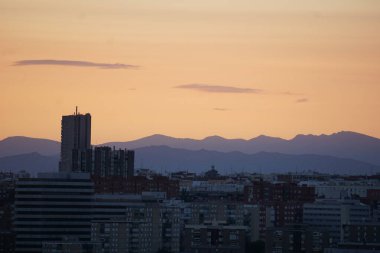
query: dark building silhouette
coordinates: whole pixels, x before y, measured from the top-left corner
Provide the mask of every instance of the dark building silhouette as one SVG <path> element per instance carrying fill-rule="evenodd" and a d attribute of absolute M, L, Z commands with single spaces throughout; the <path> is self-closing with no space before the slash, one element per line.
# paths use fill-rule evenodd
<path fill-rule="evenodd" d="M 92 180 L 95 185 L 95 191 L 98 193 L 125 193 L 127 190 L 127 179 L 133 178 L 134 172 L 134 151 L 124 150 L 120 149 L 118 150 L 112 149 L 109 147 L 96 147 L 93 152 L 91 156 L 94 158 L 92 163 L 91 176 Z"/>
<path fill-rule="evenodd" d="M 83 172 L 92 173 L 93 171 L 93 157 L 94 157 L 92 149 L 81 150 L 77 149 L 73 149 L 72 152 L 72 160 L 71 171 L 76 172 Z"/>
<path fill-rule="evenodd" d="M 1 230 L 0 231 L 0 253 L 12 253 L 14 252 L 15 244 L 15 234 L 11 231 L 5 230 L 7 231 Z"/>
<path fill-rule="evenodd" d="M 216 179 L 220 177 L 220 175 L 216 169 L 215 170 L 215 166 L 212 166 L 210 170 L 206 171 L 204 177 L 207 179 Z"/>
<path fill-rule="evenodd" d="M 96 147 L 94 150 L 94 162 L 93 169 L 91 172 L 93 175 L 102 177 L 117 176 L 124 178 L 131 177 L 134 175 L 134 151 L 130 151 L 125 149 L 124 150 L 120 149 L 119 150 L 111 149 L 111 147 Z"/>
<path fill-rule="evenodd" d="M 123 178 L 132 177 L 134 174 L 134 151 L 122 149 L 116 150 L 109 147 L 97 147 L 92 150 L 91 143 L 91 115 L 88 113 L 84 115 L 80 114 L 76 111 L 73 115 L 66 116 L 62 116 L 61 129 L 61 158 L 59 168 L 60 172 L 84 172 L 89 173 L 93 176 L 102 178 L 107 177 L 119 177 Z"/>
<path fill-rule="evenodd" d="M 94 191 L 94 185 L 90 180 L 88 173 L 42 173 L 36 178 L 21 179 L 16 183 L 14 227 L 16 234 L 16 252 L 24 253 L 29 252 L 41 253 L 43 244 L 47 242 L 55 242 L 72 241 L 89 242 L 91 238 L 91 231 L 92 203 Z"/>
<path fill-rule="evenodd" d="M 84 115 L 80 114 L 76 111 L 74 115 L 62 116 L 61 127 L 61 155 L 59 169 L 61 172 L 80 171 L 86 171 L 87 169 L 82 168 L 81 164 L 78 164 L 78 161 L 83 161 L 83 159 L 77 159 L 80 157 L 86 157 L 87 152 L 91 149 L 91 115 L 88 113 Z"/>
<path fill-rule="evenodd" d="M 125 179 L 128 177 L 133 177 L 134 173 L 134 151 L 130 150 L 122 149 L 115 150 L 110 147 L 105 146 L 101 147 L 96 147 L 95 149 L 79 150 L 73 150 L 72 155 L 72 172 L 85 172 L 90 173 L 93 177 L 104 178 L 112 177 L 121 179 Z"/>
<path fill-rule="evenodd" d="M 15 182 L 16 180 L 13 173 L 4 173 L 0 172 L 0 253 L 6 253 L 4 252 L 10 253 L 14 252 L 15 235 L 12 229 L 12 213 L 14 200 L 15 190 Z"/>

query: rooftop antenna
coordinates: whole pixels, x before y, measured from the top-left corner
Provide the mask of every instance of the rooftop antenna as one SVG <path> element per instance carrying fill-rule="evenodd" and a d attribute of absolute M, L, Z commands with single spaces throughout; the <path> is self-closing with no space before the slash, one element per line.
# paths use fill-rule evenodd
<path fill-rule="evenodd" d="M 75 115 L 78 115 L 78 106 L 76 106 L 76 111 Z"/>

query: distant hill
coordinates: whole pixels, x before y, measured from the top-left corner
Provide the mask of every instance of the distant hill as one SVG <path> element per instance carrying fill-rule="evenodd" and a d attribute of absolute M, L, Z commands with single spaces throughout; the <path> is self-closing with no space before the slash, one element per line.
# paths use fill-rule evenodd
<path fill-rule="evenodd" d="M 351 174 L 372 174 L 380 172 L 380 167 L 369 163 L 348 159 L 317 155 L 291 155 L 276 153 L 261 152 L 256 154 L 246 154 L 239 152 L 230 152 L 226 153 L 215 151 L 200 150 L 196 151 L 172 148 L 165 146 L 154 146 L 136 149 L 135 168 L 150 168 L 160 172 L 171 172 L 181 170 L 187 170 L 195 172 L 204 172 L 214 165 L 218 171 L 222 173 L 243 172 L 258 172 L 265 173 L 276 172 L 303 171 L 312 170 L 324 173 Z M 25 170 L 34 174 L 37 172 L 48 171 L 58 171 L 58 166 L 59 156 L 43 156 L 37 153 L 29 153 L 20 155 L 4 157 L 0 158 L 0 170 L 9 170 L 14 171 Z"/>
<path fill-rule="evenodd" d="M 38 152 L 40 154 L 49 156 L 50 155 L 54 155 L 59 154 L 60 150 L 60 142 L 55 141 L 46 139 L 33 138 L 21 136 L 12 136 L 14 137 L 9 137 L 0 141 L 0 157 L 9 156 L 28 153 Z"/>
<path fill-rule="evenodd" d="M 260 152 L 275 152 L 287 154 L 309 154 L 326 155 L 359 160 L 375 164 L 380 165 L 380 139 L 353 132 L 344 131 L 330 135 L 298 135 L 292 139 L 288 140 L 265 136 L 259 136 L 250 140 L 236 139 L 227 139 L 217 136 L 213 136 L 200 140 L 176 138 L 160 135 L 155 135 L 132 141 L 124 142 L 109 142 L 102 145 L 113 146 L 120 148 L 134 149 L 142 147 L 164 145 L 170 147 L 191 150 L 199 150 L 203 149 L 208 150 L 226 152 L 238 151 L 248 154 L 252 154 Z"/>
<path fill-rule="evenodd" d="M 308 154 L 298 155 L 292 155 L 277 153 L 262 152 L 254 154 L 246 154 L 239 152 L 230 152 L 226 153 L 215 151 L 211 151 L 203 150 L 193 151 L 182 149 L 176 149 L 165 146 L 154 146 L 136 149 L 135 166 L 140 167 L 152 168 L 159 172 L 185 170 L 196 172 L 203 172 L 209 169 L 213 164 L 220 173 L 244 172 L 256 172 L 269 173 L 273 172 L 306 171 L 311 170 L 323 173 L 352 174 L 372 174 L 380 172 L 380 167 L 372 164 L 351 159 L 340 158 L 328 156 Z"/>
<path fill-rule="evenodd" d="M 123 142 L 111 142 L 98 145 L 114 146 L 117 148 L 138 149 L 153 146 L 165 146 L 177 149 L 196 151 L 205 150 L 223 152 L 232 152 L 236 151 L 246 154 L 256 154 L 260 152 L 276 153 L 298 155 L 309 154 L 351 159 L 364 162 L 371 164 L 380 165 L 380 139 L 353 132 L 345 131 L 329 135 L 298 135 L 292 139 L 288 140 L 266 136 L 259 136 L 250 140 L 238 139 L 227 139 L 217 136 L 212 136 L 199 140 L 184 138 L 177 138 L 161 135 L 155 135 L 131 141 Z M 10 156 L 36 152 L 45 156 L 49 156 L 59 154 L 60 150 L 60 143 L 52 140 L 15 136 L 0 141 L 0 157 Z"/>
<path fill-rule="evenodd" d="M 0 171 L 11 171 L 16 172 L 24 170 L 32 174 L 35 174 L 39 172 L 54 172 L 58 171 L 58 167 L 59 157 L 58 155 L 48 156 L 43 156 L 38 153 L 34 152 L 35 153 L 30 153 L 11 156 L 1 157 L 0 160 Z"/>

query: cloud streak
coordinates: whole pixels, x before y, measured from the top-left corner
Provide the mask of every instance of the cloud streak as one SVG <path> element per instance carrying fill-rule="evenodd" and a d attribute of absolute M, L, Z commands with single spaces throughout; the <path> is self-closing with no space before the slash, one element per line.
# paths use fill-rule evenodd
<path fill-rule="evenodd" d="M 300 96 L 305 95 L 301 93 L 289 92 L 291 91 L 287 91 L 285 92 L 281 92 L 277 93 L 280 95 L 295 96 Z"/>
<path fill-rule="evenodd" d="M 229 109 L 225 108 L 213 108 L 213 110 L 218 111 L 226 111 Z"/>
<path fill-rule="evenodd" d="M 306 98 L 302 98 L 297 100 L 296 99 L 296 103 L 305 103 L 309 101 L 310 100 Z"/>
<path fill-rule="evenodd" d="M 45 65 L 54 65 L 61 66 L 82 67 L 89 67 L 105 69 L 123 69 L 138 68 L 138 66 L 134 65 L 125 64 L 117 63 L 109 64 L 111 63 L 101 63 L 86 61 L 63 60 L 61 60 L 47 59 L 44 59 L 40 60 L 26 60 L 16 61 L 13 66 L 24 66 Z"/>
<path fill-rule="evenodd" d="M 229 86 L 214 85 L 202 84 L 194 83 L 196 84 L 187 84 L 183 85 L 175 86 L 175 88 L 186 89 L 195 90 L 203 92 L 212 93 L 251 93 L 258 94 L 263 92 L 263 91 L 259 89 L 245 88 Z"/>

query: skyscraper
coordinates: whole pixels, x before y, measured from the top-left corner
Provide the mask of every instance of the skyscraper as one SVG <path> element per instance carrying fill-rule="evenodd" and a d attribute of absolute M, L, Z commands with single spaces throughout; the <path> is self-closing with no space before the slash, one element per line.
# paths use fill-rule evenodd
<path fill-rule="evenodd" d="M 62 172 L 67 172 L 74 171 L 79 166 L 74 166 L 74 161 L 79 159 L 73 159 L 73 156 L 78 156 L 78 154 L 85 153 L 91 148 L 91 115 L 88 113 L 84 115 L 80 114 L 76 109 L 75 115 L 62 116 L 61 127 L 61 155 L 59 169 Z"/>

